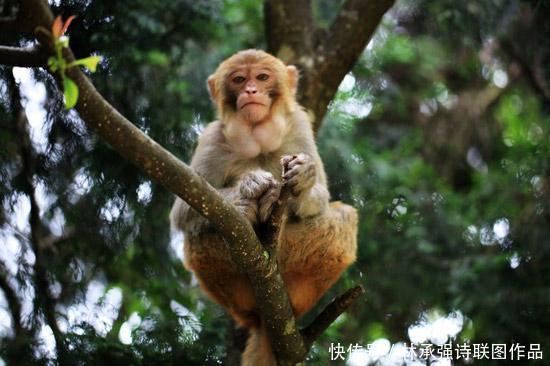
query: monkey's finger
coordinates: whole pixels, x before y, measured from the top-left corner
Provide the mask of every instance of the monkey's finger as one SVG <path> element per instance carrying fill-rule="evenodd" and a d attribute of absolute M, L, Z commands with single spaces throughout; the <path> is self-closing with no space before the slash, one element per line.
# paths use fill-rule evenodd
<path fill-rule="evenodd" d="M 292 171 L 296 171 L 298 175 L 299 174 L 303 174 L 305 176 L 314 176 L 315 174 L 316 169 L 314 164 L 311 164 L 307 163 L 309 164 L 298 165 L 291 170 Z"/>
<path fill-rule="evenodd" d="M 298 154 L 300 155 L 288 163 L 288 169 L 292 169 L 296 166 L 301 165 L 311 165 L 313 164 L 311 160 L 308 155 L 304 154 Z"/>
<path fill-rule="evenodd" d="M 264 206 L 260 208 L 259 215 L 259 221 L 262 223 L 267 221 L 271 215 L 272 211 L 272 205 L 267 205 L 269 206 Z"/>
<path fill-rule="evenodd" d="M 246 198 L 258 198 L 266 191 L 271 187 L 275 186 L 277 182 L 271 173 L 263 171 L 257 171 L 249 173 L 242 181 L 240 188 L 241 195 Z"/>
<path fill-rule="evenodd" d="M 257 184 L 262 185 L 265 181 L 269 181 L 274 179 L 272 174 L 268 172 L 262 171 L 256 171 L 251 173 L 250 172 L 249 179 L 251 180 Z"/>
<path fill-rule="evenodd" d="M 281 191 L 282 186 L 277 181 L 277 183 L 264 193 L 259 200 L 259 204 L 260 206 L 266 203 L 273 202 L 274 202 L 279 198 Z"/>
<path fill-rule="evenodd" d="M 286 172 L 283 177 L 284 180 L 288 180 L 297 175 L 301 175 L 306 173 L 310 171 L 311 167 L 300 164 L 301 165 L 296 165 L 291 169 Z"/>
<path fill-rule="evenodd" d="M 309 181 L 314 181 L 314 175 L 310 174 L 312 173 L 307 171 L 302 171 L 301 174 L 296 174 L 291 177 L 287 180 L 284 183 L 290 186 L 295 185 L 302 183 L 305 183 Z"/>
<path fill-rule="evenodd" d="M 287 166 L 287 170 L 290 171 L 296 168 L 304 165 L 304 162 L 300 160 L 296 159 L 290 161 Z"/>
<path fill-rule="evenodd" d="M 307 170 L 302 174 L 296 175 L 291 178 L 284 183 L 293 189 L 293 193 L 300 192 L 312 187 L 315 182 L 315 175 L 313 170 Z"/>
<path fill-rule="evenodd" d="M 290 187 L 295 187 L 300 181 L 300 176 L 298 175 L 294 175 L 294 176 L 286 180 L 285 181 L 285 185 L 289 186 Z"/>
<path fill-rule="evenodd" d="M 297 175 L 298 175 L 301 173 L 301 169 L 293 168 L 295 169 L 290 170 L 284 174 L 286 175 L 283 176 L 283 180 L 286 182 L 291 179 Z"/>
<path fill-rule="evenodd" d="M 266 200 L 260 205 L 259 212 L 259 216 L 260 222 L 264 222 L 268 220 L 269 216 L 270 217 L 276 200 Z"/>
<path fill-rule="evenodd" d="M 289 171 L 287 170 L 289 169 L 288 166 L 289 162 L 296 158 L 296 155 L 285 155 L 284 157 L 283 155 L 280 161 L 280 162 L 283 168 L 283 172 Z"/>
<path fill-rule="evenodd" d="M 259 195 L 263 195 L 267 192 L 273 189 L 276 189 L 279 184 L 277 180 L 275 180 L 271 175 L 270 177 L 260 182 L 259 183 L 257 188 Z"/>
<path fill-rule="evenodd" d="M 279 198 L 281 190 L 281 186 L 277 185 L 268 191 L 260 198 L 259 203 L 259 211 L 260 221 L 263 222 L 267 220 L 271 214 L 274 204 Z"/>
<path fill-rule="evenodd" d="M 251 180 L 246 180 L 244 181 L 243 181 L 240 187 L 240 193 L 243 198 L 250 199 L 257 198 L 258 194 L 258 184 L 255 182 Z"/>
<path fill-rule="evenodd" d="M 238 211 L 243 215 L 253 224 L 257 223 L 258 211 L 258 205 L 256 201 L 247 199 L 241 199 L 234 204 Z"/>
<path fill-rule="evenodd" d="M 283 166 L 284 165 L 291 161 L 295 156 L 296 155 L 283 155 L 280 160 L 280 162 Z"/>

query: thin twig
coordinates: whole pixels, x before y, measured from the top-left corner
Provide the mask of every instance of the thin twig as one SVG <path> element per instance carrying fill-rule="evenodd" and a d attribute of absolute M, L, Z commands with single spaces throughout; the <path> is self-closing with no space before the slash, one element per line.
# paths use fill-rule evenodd
<path fill-rule="evenodd" d="M 311 345 L 343 312 L 347 310 L 356 299 L 366 291 L 364 289 L 360 284 L 350 289 L 335 299 L 305 328 L 301 332 L 307 345 Z"/>

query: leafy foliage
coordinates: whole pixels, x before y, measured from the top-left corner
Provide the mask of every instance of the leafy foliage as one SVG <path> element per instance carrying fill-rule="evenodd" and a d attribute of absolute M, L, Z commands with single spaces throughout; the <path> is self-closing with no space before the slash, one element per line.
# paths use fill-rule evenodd
<path fill-rule="evenodd" d="M 75 16 L 70 16 L 64 23 L 59 15 L 53 23 L 51 33 L 47 33 L 53 44 L 56 54 L 48 59 L 48 66 L 51 72 L 58 72 L 62 80 L 65 103 L 67 109 L 73 108 L 77 104 L 79 91 L 77 86 L 74 81 L 69 78 L 66 74 L 67 69 L 80 65 L 92 72 L 96 71 L 97 65 L 101 60 L 101 56 L 91 56 L 81 59 L 75 60 L 69 63 L 66 62 L 63 54 L 63 50 L 69 48 L 69 38 L 65 34 L 70 24 Z"/>
<path fill-rule="evenodd" d="M 330 343 L 366 345 L 382 338 L 394 343 L 412 341 L 411 326 L 459 312 L 465 318 L 460 331 L 447 339 L 472 342 L 541 344 L 549 355 L 549 221 L 550 117 L 549 100 L 534 76 L 548 80 L 548 53 L 548 32 L 542 25 L 549 8 L 536 2 L 504 1 L 423 1 L 399 3 L 377 31 L 376 36 L 340 87 L 317 139 L 334 198 L 353 203 L 360 211 L 359 260 L 317 307 L 321 308 L 350 285 L 362 283 L 367 295 L 330 327 L 310 353 L 310 364 L 328 364 Z M 63 97 L 46 71 L 15 72 L 31 128 L 31 161 L 26 160 L 23 137 L 17 127 L 19 101 L 13 93 L 12 70 L 2 66 L 0 78 L 0 240 L 2 247 L 0 272 L 23 305 L 22 334 L 17 334 L 13 323 L 0 328 L 0 357 L 10 364 L 50 364 L 56 359 L 67 364 L 221 364 L 225 356 L 227 317 L 201 293 L 191 275 L 181 266 L 181 238 L 170 235 L 167 218 L 172 196 L 141 173 L 88 131 L 74 112 L 63 109 Z M 69 0 L 53 8 L 56 14 L 77 14 L 68 32 L 77 59 L 100 53 L 104 57 L 92 79 L 98 90 L 138 127 L 188 162 L 199 130 L 214 117 L 204 82 L 220 60 L 240 48 L 264 46 L 262 8 L 258 1 L 97 1 Z M 38 235 L 40 256 L 66 352 L 55 355 L 50 328 L 44 325 L 48 310 L 38 293 L 34 234 Z M 315 1 L 315 21 L 328 25 L 341 2 Z M 33 227 L 28 223 L 34 195 L 40 209 L 40 225 Z M 3 290 L 5 301 L 0 301 L 0 318 L 10 318 L 9 295 Z M 28 40 L 1 33 L 1 44 L 22 45 Z M 25 184 L 27 170 L 32 170 L 32 188 Z M 35 102 L 42 92 L 44 112 Z"/>

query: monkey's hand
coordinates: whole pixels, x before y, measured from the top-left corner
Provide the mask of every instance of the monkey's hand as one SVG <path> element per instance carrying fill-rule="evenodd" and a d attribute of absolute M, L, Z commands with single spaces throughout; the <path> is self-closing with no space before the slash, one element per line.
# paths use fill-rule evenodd
<path fill-rule="evenodd" d="M 242 201 L 247 208 L 243 213 L 250 220 L 252 224 L 256 223 L 258 215 L 261 222 L 263 222 L 267 220 L 272 212 L 273 206 L 279 197 L 281 186 L 279 182 L 275 179 L 271 173 L 265 171 L 257 170 L 249 173 L 241 180 L 239 189 L 241 198 L 238 202 Z M 249 208 L 255 204 L 256 206 L 256 211 L 254 212 Z M 250 214 L 254 214 L 252 219 Z M 235 205 L 239 208 L 238 204 Z"/>
<path fill-rule="evenodd" d="M 311 189 L 315 183 L 316 179 L 316 169 L 314 161 L 309 155 L 302 153 L 295 155 L 287 155 L 282 157 L 281 162 L 285 172 L 283 176 L 283 183 L 291 188 L 292 194 L 296 196 Z"/>

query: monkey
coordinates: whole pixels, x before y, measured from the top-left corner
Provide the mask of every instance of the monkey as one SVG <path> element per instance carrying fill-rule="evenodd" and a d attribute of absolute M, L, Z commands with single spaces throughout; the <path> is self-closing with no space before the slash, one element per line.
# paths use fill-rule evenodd
<path fill-rule="evenodd" d="M 218 119 L 208 124 L 202 132 L 190 164 L 193 170 L 205 179 L 255 227 L 268 220 L 284 183 L 291 192 L 288 204 L 288 219 L 283 229 L 277 252 L 278 265 L 287 290 L 294 314 L 298 318 L 308 311 L 335 282 L 346 268 L 356 260 L 357 213 L 353 207 L 339 202 L 328 203 L 330 198 L 325 171 L 317 149 L 309 116 L 296 100 L 299 74 L 296 67 L 284 64 L 281 60 L 261 50 L 250 49 L 238 52 L 221 63 L 206 82 L 212 100 L 216 107 Z M 170 214 L 171 226 L 184 231 L 184 266 L 194 273 L 203 291 L 226 310 L 238 324 L 247 328 L 250 334 L 242 359 L 242 366 L 276 365 L 267 335 L 257 311 L 255 298 L 248 277 L 236 267 L 221 236 L 210 227 L 207 221 L 185 202 L 177 197 Z"/>

